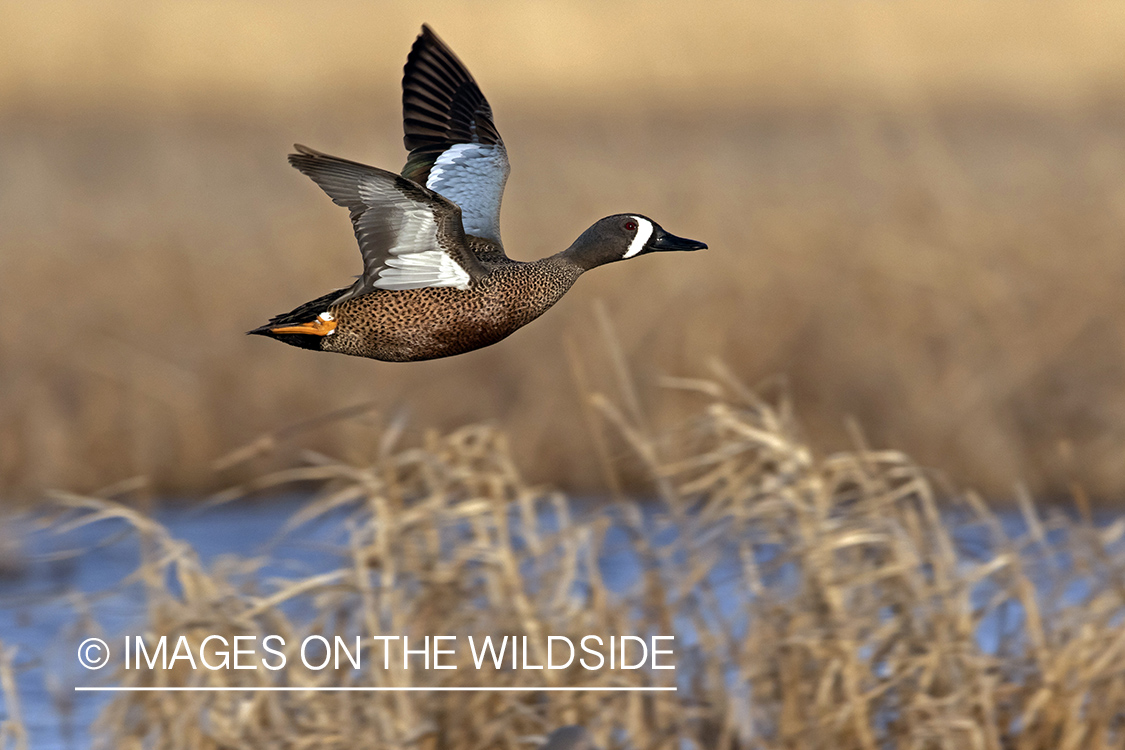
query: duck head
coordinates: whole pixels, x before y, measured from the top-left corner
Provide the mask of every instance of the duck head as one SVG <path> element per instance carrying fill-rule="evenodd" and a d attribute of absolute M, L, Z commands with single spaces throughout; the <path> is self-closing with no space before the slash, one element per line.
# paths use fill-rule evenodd
<path fill-rule="evenodd" d="M 668 232 L 655 222 L 641 214 L 618 214 L 601 219 L 584 232 L 565 252 L 584 270 L 615 261 L 624 260 L 649 253 L 671 251 L 692 251 L 708 248 L 705 243 L 676 236 Z"/>

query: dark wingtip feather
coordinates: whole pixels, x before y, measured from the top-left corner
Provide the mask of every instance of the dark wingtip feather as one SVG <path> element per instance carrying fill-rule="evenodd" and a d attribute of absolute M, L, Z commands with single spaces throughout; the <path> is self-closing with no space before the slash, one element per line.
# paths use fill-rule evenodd
<path fill-rule="evenodd" d="M 453 51 L 428 25 L 424 24 L 408 55 L 403 71 L 404 146 L 413 154 L 424 148 L 422 153 L 430 162 L 450 145 L 463 142 L 502 143 L 492 118 L 492 113 L 487 101 L 469 70 Z M 429 157 L 429 149 L 434 149 L 434 157 Z M 420 161 L 415 158 L 415 172 Z"/>
<path fill-rule="evenodd" d="M 289 154 L 287 158 L 289 164 L 298 170 L 303 171 L 302 166 L 313 164 L 318 160 L 322 159 L 327 155 L 300 144 L 294 144 L 295 153 Z"/>
<path fill-rule="evenodd" d="M 452 54 L 448 46 L 436 33 L 428 23 L 423 23 L 421 27 L 421 31 L 411 48 L 411 55 L 414 56 L 416 51 L 421 52 L 420 48 L 427 44 L 435 44 Z"/>

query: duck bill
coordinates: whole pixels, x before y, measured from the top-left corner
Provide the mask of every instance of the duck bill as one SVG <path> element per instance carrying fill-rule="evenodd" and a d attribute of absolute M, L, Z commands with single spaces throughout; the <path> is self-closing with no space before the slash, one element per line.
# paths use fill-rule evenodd
<path fill-rule="evenodd" d="M 650 244 L 651 249 L 655 251 L 692 251 L 706 249 L 707 245 L 701 242 L 676 236 L 661 230 Z"/>

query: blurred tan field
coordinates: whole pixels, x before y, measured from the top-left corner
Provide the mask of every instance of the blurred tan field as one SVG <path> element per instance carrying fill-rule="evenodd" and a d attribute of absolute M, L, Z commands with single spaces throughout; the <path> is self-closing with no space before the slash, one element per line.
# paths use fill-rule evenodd
<path fill-rule="evenodd" d="M 0 496 L 31 497 L 46 486 L 88 491 L 138 474 L 154 477 L 163 493 L 207 491 L 238 477 L 212 472 L 214 460 L 260 436 L 349 405 L 373 403 L 381 421 L 403 414 L 420 430 L 491 420 L 513 436 L 516 459 L 532 479 L 582 492 L 606 489 L 579 393 L 613 382 L 594 305 L 603 304 L 655 422 L 674 423 L 686 412 L 681 396 L 658 389 L 659 375 L 698 376 L 717 357 L 748 382 L 783 376 L 814 446 L 826 452 L 850 445 L 846 421 L 854 418 L 871 446 L 892 446 L 998 497 L 1022 481 L 1040 496 L 1083 490 L 1111 502 L 1125 490 L 1125 6 L 1102 3 L 718 3 L 704 6 L 642 3 L 149 3 L 143 2 L 4 4 L 0 23 Z M 593 271 L 548 315 L 495 347 L 448 360 L 402 366 L 312 353 L 241 335 L 269 317 L 348 282 L 360 264 L 346 215 L 284 161 L 292 142 L 392 169 L 403 164 L 398 84 L 406 54 L 421 22 L 431 23 L 467 63 L 490 100 L 514 165 L 502 218 L 510 255 L 524 260 L 559 251 L 602 214 L 640 210 L 673 232 L 710 243 L 707 253 L 646 258 Z M 348 422 L 333 421 L 304 434 L 305 444 L 344 457 L 368 449 Z"/>

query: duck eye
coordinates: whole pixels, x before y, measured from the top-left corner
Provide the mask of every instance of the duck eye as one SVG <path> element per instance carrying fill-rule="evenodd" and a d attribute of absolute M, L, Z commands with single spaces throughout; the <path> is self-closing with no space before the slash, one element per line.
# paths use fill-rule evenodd
<path fill-rule="evenodd" d="M 628 231 L 635 231 L 637 228 L 637 222 L 630 220 L 624 223 L 624 228 Z"/>

